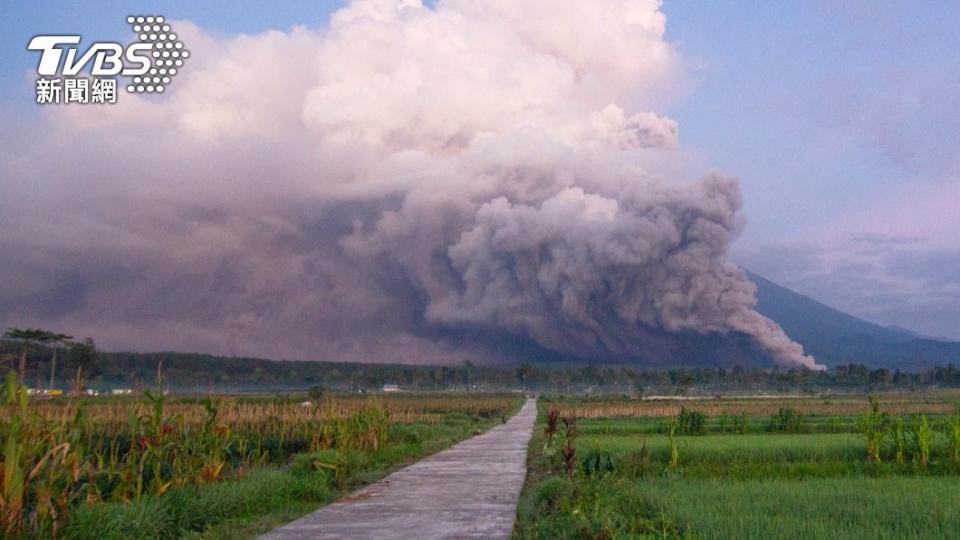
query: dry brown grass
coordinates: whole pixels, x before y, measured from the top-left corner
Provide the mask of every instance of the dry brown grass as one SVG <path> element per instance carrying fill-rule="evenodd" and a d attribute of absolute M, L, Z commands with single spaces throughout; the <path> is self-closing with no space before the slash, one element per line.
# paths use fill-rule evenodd
<path fill-rule="evenodd" d="M 864 396 L 835 397 L 748 398 L 724 399 L 711 398 L 676 400 L 640 400 L 628 402 L 558 403 L 556 407 L 561 415 L 585 418 L 641 416 L 668 417 L 677 415 L 682 407 L 698 411 L 710 416 L 747 414 L 757 416 L 770 416 L 783 407 L 789 407 L 804 414 L 825 415 L 844 415 L 865 413 L 869 408 L 869 403 Z M 880 398 L 881 411 L 896 414 L 929 413 L 949 413 L 955 410 L 954 399 L 958 396 L 940 395 L 891 394 Z"/>
<path fill-rule="evenodd" d="M 259 399 L 224 397 L 217 398 L 219 410 L 218 421 L 234 429 L 255 429 L 263 424 L 295 429 L 298 425 L 348 417 L 365 406 L 367 399 L 363 397 L 338 397 L 324 399 L 313 406 L 305 405 L 300 402 L 272 402 L 269 398 Z M 500 395 L 427 396 L 423 395 L 384 395 L 378 397 L 389 410 L 391 424 L 440 422 L 446 413 L 459 412 L 474 414 L 486 411 L 509 410 L 516 401 L 515 397 Z M 109 434 L 114 426 L 119 430 L 133 418 L 149 414 L 151 406 L 137 395 L 126 398 L 104 398 L 100 404 L 95 400 L 85 399 L 82 406 L 92 422 Z M 73 418 L 81 404 L 81 400 L 65 398 L 49 400 L 38 400 L 31 404 L 31 410 L 45 420 L 67 421 Z M 197 400 L 172 399 L 166 404 L 166 412 L 172 416 L 181 416 L 185 425 L 200 425 L 207 419 L 203 407 Z"/>

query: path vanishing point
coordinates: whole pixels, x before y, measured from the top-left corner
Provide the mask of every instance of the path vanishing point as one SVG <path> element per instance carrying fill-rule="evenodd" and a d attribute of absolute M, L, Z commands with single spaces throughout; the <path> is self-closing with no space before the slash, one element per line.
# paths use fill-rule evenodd
<path fill-rule="evenodd" d="M 536 416 L 535 400 L 531 399 L 506 423 L 415 463 L 310 514 L 261 536 L 262 540 L 325 539 L 409 539 L 426 540 L 456 538 L 485 539 L 505 539 L 510 537 L 515 519 L 517 500 L 525 479 L 527 448 Z"/>

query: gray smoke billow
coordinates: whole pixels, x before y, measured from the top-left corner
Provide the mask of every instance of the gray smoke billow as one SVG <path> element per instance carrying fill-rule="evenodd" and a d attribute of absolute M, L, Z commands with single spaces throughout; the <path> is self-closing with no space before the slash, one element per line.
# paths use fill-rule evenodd
<path fill-rule="evenodd" d="M 703 333 L 741 332 L 752 336 L 757 346 L 782 365 L 815 367 L 815 362 L 774 323 L 754 310 L 756 289 L 743 272 L 725 260 L 728 244 L 740 225 L 740 196 L 736 180 L 712 175 L 688 187 L 674 190 L 654 185 L 606 196 L 567 186 L 539 200 L 514 202 L 504 195 L 465 209 L 455 220 L 432 220 L 437 205 L 410 205 L 378 222 L 381 230 L 349 241 L 354 245 L 372 245 L 398 263 L 426 297 L 425 318 L 427 322 L 452 326 L 463 324 L 492 327 L 531 337 L 544 347 L 578 357 L 623 361 L 643 355 L 644 328 Z M 410 254 L 409 245 L 417 239 L 436 239 Z M 403 241 L 388 237 L 400 227 L 407 228 Z"/>
<path fill-rule="evenodd" d="M 491 346 L 489 336 L 508 335 L 567 357 L 618 362 L 642 359 L 651 332 L 685 335 L 747 334 L 756 348 L 781 365 L 820 368 L 780 327 L 755 311 L 755 287 L 725 256 L 743 223 L 738 183 L 717 173 L 690 181 L 691 162 L 679 149 L 677 123 L 653 112 L 685 85 L 681 60 L 663 38 L 665 19 L 654 0 L 555 1 L 443 0 L 428 8 L 415 1 L 356 0 L 334 15 L 328 27 L 215 40 L 184 21 L 181 36 L 194 52 L 192 64 L 160 100 L 129 96 L 109 111 L 53 111 L 49 115 L 65 154 L 53 159 L 25 145 L 3 154 L 2 224 L 9 232 L 0 247 L 20 255 L 0 265 L 0 322 L 31 322 L 99 336 L 112 347 L 200 349 L 215 352 L 369 361 L 459 361 L 464 355 L 510 361 L 510 351 Z"/>

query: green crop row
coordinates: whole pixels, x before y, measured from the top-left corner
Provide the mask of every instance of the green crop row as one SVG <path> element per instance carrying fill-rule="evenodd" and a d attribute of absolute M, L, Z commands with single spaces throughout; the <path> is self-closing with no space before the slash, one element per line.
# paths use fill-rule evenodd
<path fill-rule="evenodd" d="M 746 433 L 725 433 L 709 430 L 716 420 L 684 408 L 673 418 L 626 417 L 590 419 L 558 418 L 576 426 L 574 430 L 537 430 L 530 446 L 529 474 L 519 508 L 515 539 L 592 538 L 960 538 L 960 516 L 953 511 L 960 502 L 960 458 L 960 415 L 893 415 L 880 412 L 879 404 L 872 401 L 865 414 L 844 418 L 849 428 L 839 432 L 810 430 L 816 423 L 783 408 L 771 417 L 746 417 L 746 424 L 760 428 Z M 544 403 L 543 418 L 549 418 L 550 403 Z"/>

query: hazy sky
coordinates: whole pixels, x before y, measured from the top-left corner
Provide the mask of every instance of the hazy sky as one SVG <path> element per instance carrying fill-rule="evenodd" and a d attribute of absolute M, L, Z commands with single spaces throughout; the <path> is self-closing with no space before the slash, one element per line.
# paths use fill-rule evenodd
<path fill-rule="evenodd" d="M 660 112 L 679 123 L 679 145 L 706 169 L 740 178 L 747 225 L 733 247 L 733 260 L 756 272 L 832 306 L 879 323 L 960 339 L 960 60 L 960 4 L 945 2 L 829 2 L 667 1 L 662 9 L 666 16 L 666 39 L 681 56 L 685 74 Z M 126 14 L 152 11 L 157 3 L 135 2 L 7 2 L 0 23 L 0 115 L 4 125 L 0 143 L 14 139 L 40 114 L 32 93 L 37 57 L 24 49 L 29 38 L 36 33 L 78 32 L 86 39 L 127 40 Z M 318 30 L 342 2 L 215 2 L 169 1 L 159 11 L 170 20 L 187 19 L 215 38 L 288 29 L 297 24 Z"/>

